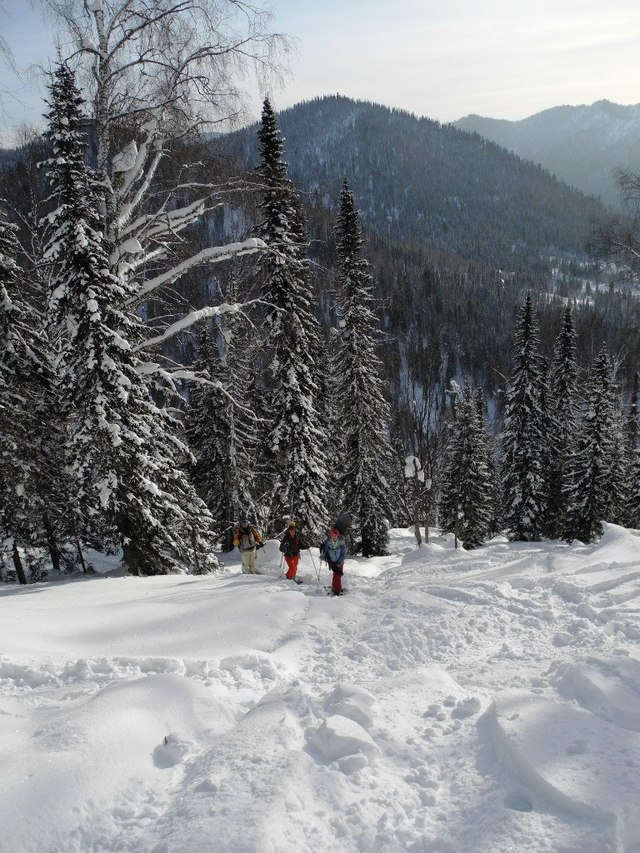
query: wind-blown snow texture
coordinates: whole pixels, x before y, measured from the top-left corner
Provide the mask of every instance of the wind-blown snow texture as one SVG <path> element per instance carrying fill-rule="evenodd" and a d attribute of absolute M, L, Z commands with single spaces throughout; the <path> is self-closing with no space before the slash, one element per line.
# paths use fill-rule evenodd
<path fill-rule="evenodd" d="M 279 577 L 279 554 L 273 541 L 259 555 L 263 576 L 242 576 L 232 558 L 223 576 L 98 577 L 0 591 L 0 850 L 15 853 L 39 851 L 153 851 L 157 853 L 311 853 L 315 851 L 422 851 L 432 853 L 507 851 L 640 851 L 640 537 L 610 524 L 599 544 L 509 543 L 499 538 L 475 552 L 454 551 L 450 541 L 436 538 L 417 551 L 412 533 L 392 530 L 391 557 L 346 561 L 347 597 L 330 598 L 318 587 L 309 553 L 302 556 L 300 588 Z"/>

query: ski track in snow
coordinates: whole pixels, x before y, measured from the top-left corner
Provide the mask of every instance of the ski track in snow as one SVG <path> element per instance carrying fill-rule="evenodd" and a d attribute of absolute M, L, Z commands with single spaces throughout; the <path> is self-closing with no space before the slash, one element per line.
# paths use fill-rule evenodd
<path fill-rule="evenodd" d="M 85 851 L 152 851 L 156 853 L 311 853 L 316 851 L 448 853 L 522 851 L 640 853 L 640 536 L 610 524 L 596 546 L 495 541 L 474 552 L 456 551 L 442 538 L 417 549 L 409 533 L 395 529 L 388 558 L 346 561 L 347 595 L 338 599 L 321 595 L 308 554 L 301 561 L 302 586 L 278 578 L 277 543 L 268 543 L 262 557 L 265 576 L 103 578 L 0 592 L 0 746 L 5 770 L 0 775 L 0 852 L 13 853 Z"/>

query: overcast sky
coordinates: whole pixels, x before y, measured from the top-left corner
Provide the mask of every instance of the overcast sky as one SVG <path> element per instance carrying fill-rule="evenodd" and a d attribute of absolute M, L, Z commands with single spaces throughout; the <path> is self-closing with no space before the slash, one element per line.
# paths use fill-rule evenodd
<path fill-rule="evenodd" d="M 605 98 L 621 104 L 640 103 L 640 0 L 406 0 L 273 0 L 274 28 L 296 38 L 297 53 L 291 61 L 292 79 L 281 91 L 271 92 L 277 110 L 319 95 L 338 93 L 397 107 L 446 122 L 470 113 L 517 120 L 558 104 L 590 103 Z M 0 0 L 0 34 L 11 47 L 21 69 L 33 62 L 46 63 L 53 52 L 51 35 L 25 0 Z M 4 65 L 0 70 L 3 110 L 0 125 L 4 129 L 22 119 L 36 120 L 42 112 L 41 93 L 13 78 Z"/>

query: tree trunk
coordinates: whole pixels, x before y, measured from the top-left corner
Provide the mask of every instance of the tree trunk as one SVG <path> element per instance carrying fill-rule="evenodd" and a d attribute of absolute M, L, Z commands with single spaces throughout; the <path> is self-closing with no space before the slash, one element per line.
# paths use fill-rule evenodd
<path fill-rule="evenodd" d="M 46 514 L 43 520 L 47 539 L 47 546 L 50 554 L 53 570 L 60 574 L 61 570 L 61 560 L 60 553 L 54 533 L 49 519 Z"/>
<path fill-rule="evenodd" d="M 17 547 L 14 542 L 13 548 L 13 552 L 12 557 L 18 580 L 21 585 L 27 585 L 27 580 L 22 563 Z"/>

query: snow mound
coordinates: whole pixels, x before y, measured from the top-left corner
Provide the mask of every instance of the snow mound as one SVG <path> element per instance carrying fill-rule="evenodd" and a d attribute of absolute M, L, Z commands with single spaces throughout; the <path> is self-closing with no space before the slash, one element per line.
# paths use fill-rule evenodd
<path fill-rule="evenodd" d="M 603 523 L 603 535 L 590 549 L 590 553 L 583 558 L 584 566 L 589 566 L 595 563 L 602 563 L 608 565 L 619 563 L 629 564 L 633 554 L 640 561 L 640 536 L 630 530 L 611 523 Z"/>
<path fill-rule="evenodd" d="M 587 663 L 567 664 L 563 671 L 563 687 L 568 694 L 575 698 L 592 713 L 622 728 L 640 732 L 640 661 L 632 659 L 619 661 L 591 658 Z"/>
<path fill-rule="evenodd" d="M 492 707 L 492 734 L 495 747 L 510 770 L 518 777 L 530 785 L 535 795 L 545 798 L 554 806 L 579 816 L 624 822 L 627 816 L 633 819 L 640 796 L 640 735 L 619 728 L 599 719 L 587 711 L 569 704 L 553 701 L 525 691 L 509 691 L 496 695 Z"/>
<path fill-rule="evenodd" d="M 20 697 L 5 697 L 1 711 L 14 717 L 14 736 L 11 746 L 3 750 L 3 771 L 0 781 L 0 820 L 3 836 L 0 846 L 4 850 L 82 850 L 88 822 L 100 813 L 100 827 L 94 826 L 95 832 L 111 837 L 121 817 L 120 808 L 136 810 L 140 788 L 155 791 L 159 801 L 168 781 L 166 775 L 170 768 L 184 760 L 198 742 L 212 731 L 222 732 L 232 725 L 232 718 L 203 685 L 178 675 L 154 675 L 128 682 L 112 684 L 91 696 L 75 702 L 70 698 L 58 706 L 41 712 L 41 726 L 33 732 L 23 720 L 26 708 Z M 9 793 L 18 789 L 25 814 L 39 814 L 39 821 L 32 826 L 13 819 L 11 803 L 16 801 Z"/>
<path fill-rule="evenodd" d="M 361 725 L 349 718 L 336 714 L 329 717 L 323 722 L 312 740 L 312 745 L 323 755 L 330 760 L 338 762 L 341 769 L 348 773 L 364 767 L 379 754 L 380 750 L 366 730 Z"/>
<path fill-rule="evenodd" d="M 343 684 L 336 687 L 327 700 L 327 709 L 331 711 L 332 715 L 337 715 L 349 718 L 367 730 L 372 724 L 373 718 L 371 707 L 376 699 L 366 690 L 355 685 Z"/>

